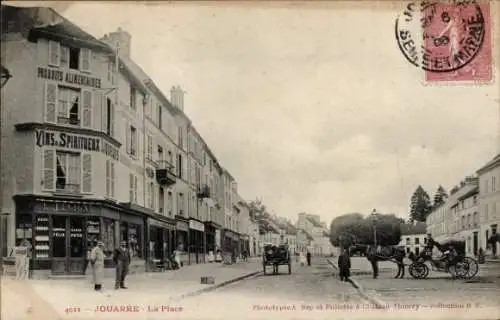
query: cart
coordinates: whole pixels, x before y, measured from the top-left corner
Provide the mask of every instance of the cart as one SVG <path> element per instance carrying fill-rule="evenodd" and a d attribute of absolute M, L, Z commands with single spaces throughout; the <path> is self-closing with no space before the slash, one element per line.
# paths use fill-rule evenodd
<path fill-rule="evenodd" d="M 279 274 L 279 265 L 288 265 L 288 274 L 291 274 L 291 270 L 292 266 L 291 265 L 292 261 L 289 249 L 287 245 L 282 245 L 278 246 L 274 245 L 265 245 L 264 248 L 262 263 L 263 263 L 263 272 L 266 276 L 266 266 L 273 266 L 273 274 Z"/>

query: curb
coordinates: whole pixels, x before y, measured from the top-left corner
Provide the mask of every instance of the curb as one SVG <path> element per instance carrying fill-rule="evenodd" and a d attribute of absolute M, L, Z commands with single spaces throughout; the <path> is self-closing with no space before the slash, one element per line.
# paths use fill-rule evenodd
<path fill-rule="evenodd" d="M 248 273 L 242 276 L 225 281 L 218 284 L 207 287 L 196 291 L 183 294 L 182 295 L 173 297 L 169 299 L 170 301 L 184 299 L 184 298 L 196 296 L 201 294 L 204 293 L 210 292 L 215 290 L 233 283 L 247 279 L 262 273 L 262 271 L 256 271 L 254 272 Z"/>
<path fill-rule="evenodd" d="M 386 303 L 379 299 L 375 297 L 368 294 L 358 282 L 350 277 L 349 276 L 348 281 L 349 282 L 350 282 L 354 288 L 356 288 L 362 297 L 374 304 L 377 308 L 382 309 L 388 308 L 387 307 L 387 303 Z M 339 270 L 339 268 L 337 264 L 328 258 L 327 261 L 335 270 Z"/>

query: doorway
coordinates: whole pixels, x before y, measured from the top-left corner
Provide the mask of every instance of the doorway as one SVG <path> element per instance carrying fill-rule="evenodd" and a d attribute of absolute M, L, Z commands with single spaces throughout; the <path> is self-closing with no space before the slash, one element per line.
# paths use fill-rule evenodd
<path fill-rule="evenodd" d="M 77 274 L 81 275 L 84 269 L 85 257 L 84 227 L 85 220 L 84 217 L 62 216 L 53 215 L 52 218 L 52 247 L 53 251 L 52 270 L 52 274 Z"/>
<path fill-rule="evenodd" d="M 473 252 L 474 256 L 477 256 L 478 254 L 478 232 L 473 232 Z"/>

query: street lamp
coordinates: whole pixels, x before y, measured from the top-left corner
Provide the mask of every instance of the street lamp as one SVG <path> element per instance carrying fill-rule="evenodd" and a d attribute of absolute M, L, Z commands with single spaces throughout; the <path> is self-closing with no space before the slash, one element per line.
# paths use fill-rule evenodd
<path fill-rule="evenodd" d="M 378 215 L 375 208 L 374 210 L 373 208 L 371 215 L 371 216 L 373 220 L 373 226 L 374 240 L 374 244 L 376 248 L 377 246 L 377 230 L 376 226 L 377 216 Z"/>

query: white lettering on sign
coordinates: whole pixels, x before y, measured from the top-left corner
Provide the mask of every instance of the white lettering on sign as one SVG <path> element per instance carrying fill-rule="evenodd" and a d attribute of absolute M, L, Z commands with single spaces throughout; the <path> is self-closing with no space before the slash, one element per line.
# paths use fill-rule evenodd
<path fill-rule="evenodd" d="M 45 146 L 52 146 L 70 149 L 74 149 L 90 151 L 100 151 L 101 148 L 100 145 L 101 140 L 99 138 L 89 137 L 78 135 L 69 134 L 62 132 L 57 132 L 41 130 L 35 130 L 36 140 L 36 145 L 40 147 Z"/>
<path fill-rule="evenodd" d="M 192 220 L 190 220 L 189 223 L 189 228 L 192 229 L 197 230 L 203 232 L 204 232 L 204 224 L 198 221 Z"/>
<path fill-rule="evenodd" d="M 61 82 L 65 82 L 71 84 L 75 84 L 90 87 L 97 88 L 101 88 L 101 79 L 93 77 L 71 73 L 65 72 L 60 70 L 40 67 L 37 67 L 37 74 L 39 78 Z"/>

